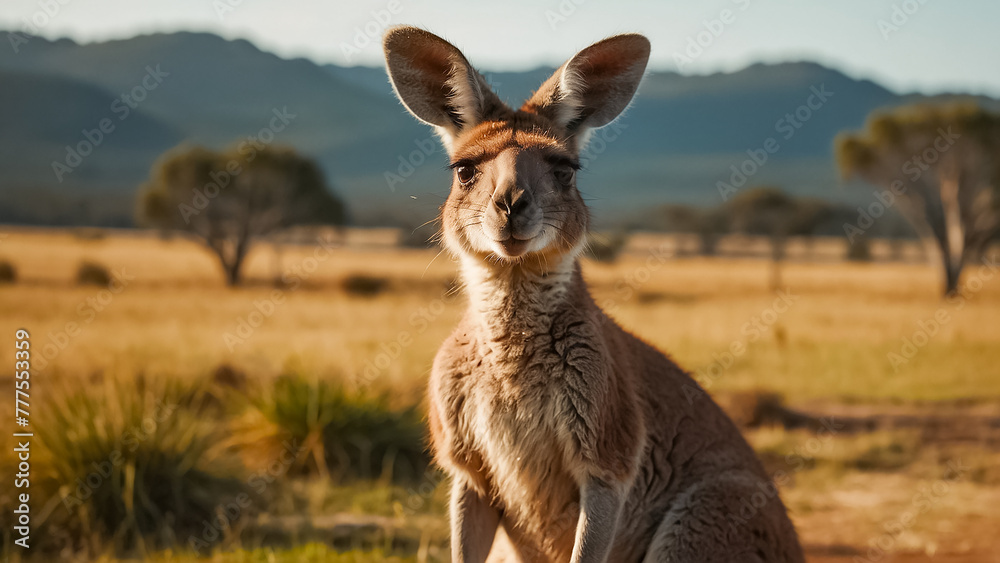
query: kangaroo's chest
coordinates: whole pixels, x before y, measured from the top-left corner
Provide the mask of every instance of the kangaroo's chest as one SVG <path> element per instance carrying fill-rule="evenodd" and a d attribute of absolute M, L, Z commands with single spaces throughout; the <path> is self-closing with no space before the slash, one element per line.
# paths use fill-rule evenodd
<path fill-rule="evenodd" d="M 572 531 L 578 507 L 578 489 L 567 460 L 573 432 L 571 426 L 579 422 L 567 416 L 566 405 L 572 403 L 575 389 L 581 388 L 581 372 L 568 361 L 566 344 L 546 334 L 532 337 L 523 342 L 508 342 L 502 351 L 481 342 L 469 342 L 463 351 L 464 361 L 440 370 L 431 391 L 439 395 L 438 403 L 451 409 L 443 418 L 450 427 L 447 433 L 453 442 L 447 448 L 471 462 L 466 471 L 480 472 L 474 478 L 489 489 L 489 494 L 499 502 L 506 516 L 532 529 L 543 529 L 560 524 L 551 520 L 532 522 L 543 515 L 567 514 L 567 533 Z"/>
<path fill-rule="evenodd" d="M 466 406 L 457 418 L 460 424 L 459 435 L 481 456 L 490 472 L 492 483 L 501 497 L 514 501 L 515 491 L 528 491 L 535 494 L 549 486 L 545 481 L 563 478 L 563 470 L 565 422 L 558 414 L 565 395 L 565 383 L 559 359 L 548 351 L 535 349 L 532 354 L 515 363 L 484 354 L 482 367 L 469 377 L 464 402 Z"/>

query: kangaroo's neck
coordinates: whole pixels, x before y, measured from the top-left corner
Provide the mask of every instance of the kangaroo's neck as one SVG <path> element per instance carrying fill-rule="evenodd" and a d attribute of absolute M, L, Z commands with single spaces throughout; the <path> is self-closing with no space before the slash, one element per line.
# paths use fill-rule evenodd
<path fill-rule="evenodd" d="M 462 258 L 461 273 L 469 298 L 470 318 L 490 341 L 501 343 L 523 341 L 533 335 L 549 332 L 554 318 L 568 309 L 580 309 L 593 305 L 585 286 L 577 260 L 572 256 L 567 256 L 562 262 L 545 268 L 531 267 L 522 264 L 498 266 L 470 258 Z"/>

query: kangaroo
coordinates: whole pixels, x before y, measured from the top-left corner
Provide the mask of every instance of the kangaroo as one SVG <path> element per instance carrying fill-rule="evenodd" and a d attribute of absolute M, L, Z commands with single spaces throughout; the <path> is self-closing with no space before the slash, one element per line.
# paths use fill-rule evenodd
<path fill-rule="evenodd" d="M 404 26 L 389 29 L 383 39 L 388 75 L 398 97 L 413 115 L 437 130 L 448 153 L 454 181 L 441 213 L 444 246 L 456 257 L 469 301 L 465 317 L 436 354 L 429 384 L 429 423 L 434 457 L 451 478 L 451 549 L 453 561 L 682 562 L 686 563 L 801 562 L 804 556 L 775 486 L 733 423 L 681 368 L 666 356 L 620 327 L 593 302 L 583 279 L 578 259 L 585 245 L 590 214 L 576 186 L 579 156 L 589 131 L 609 124 L 629 105 L 643 75 L 650 52 L 650 41 L 638 34 L 615 35 L 580 51 L 561 67 L 516 111 L 505 105 L 456 47 L 425 30 Z"/>

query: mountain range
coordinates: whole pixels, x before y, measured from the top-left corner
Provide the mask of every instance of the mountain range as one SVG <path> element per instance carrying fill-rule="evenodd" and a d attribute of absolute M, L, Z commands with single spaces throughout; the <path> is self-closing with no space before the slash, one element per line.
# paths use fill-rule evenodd
<path fill-rule="evenodd" d="M 394 96 L 382 68 L 324 66 L 305 59 L 285 59 L 261 50 L 246 40 L 226 40 L 213 34 L 182 32 L 87 44 L 33 37 L 15 49 L 0 49 L 0 222 L 126 226 L 132 223 L 134 195 L 159 155 L 182 142 L 220 148 L 251 136 L 293 147 L 319 161 L 333 190 L 346 200 L 355 224 L 419 224 L 433 217 L 449 186 L 446 158 L 429 129 L 410 116 Z M 696 76 L 650 71 L 627 114 L 593 139 L 578 183 L 594 209 L 598 224 L 613 222 L 667 202 L 709 206 L 721 202 L 718 183 L 731 181 L 735 170 L 773 138 L 779 148 L 750 174 L 746 184 L 777 184 L 793 194 L 842 202 L 865 201 L 870 192 L 842 187 L 834 168 L 831 145 L 837 132 L 859 128 L 873 110 L 909 103 L 964 98 L 961 94 L 930 96 L 895 93 L 870 80 L 859 80 L 813 62 L 756 64 L 736 72 Z M 555 70 L 540 68 L 522 72 L 482 72 L 502 97 L 516 105 Z M 269 129 L 276 114 L 285 115 L 286 127 Z M 999 101 L 977 96 L 977 102 L 1000 110 Z"/>

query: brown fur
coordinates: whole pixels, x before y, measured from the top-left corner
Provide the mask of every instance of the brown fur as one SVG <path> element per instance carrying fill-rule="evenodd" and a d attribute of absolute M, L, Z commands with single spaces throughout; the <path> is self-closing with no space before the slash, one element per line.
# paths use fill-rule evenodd
<path fill-rule="evenodd" d="M 668 561 L 672 562 L 803 561 L 795 533 L 760 463 L 732 423 L 691 378 L 666 356 L 620 328 L 590 298 L 577 261 L 588 228 L 588 211 L 575 186 L 573 171 L 587 129 L 609 123 L 630 101 L 648 57 L 648 41 L 630 34 L 596 44 L 567 63 L 517 112 L 502 105 L 454 47 L 420 29 L 396 28 L 385 37 L 388 67 L 400 97 L 415 114 L 440 130 L 456 170 L 452 191 L 441 212 L 445 244 L 459 260 L 470 302 L 466 315 L 436 355 L 429 388 L 431 442 L 437 461 L 453 479 L 453 556 L 458 560 L 595 561 Z M 418 66 L 436 69 L 430 79 L 412 69 Z M 436 78 L 444 84 L 444 93 L 429 87 Z M 754 509 L 758 491 L 767 499 Z"/>

